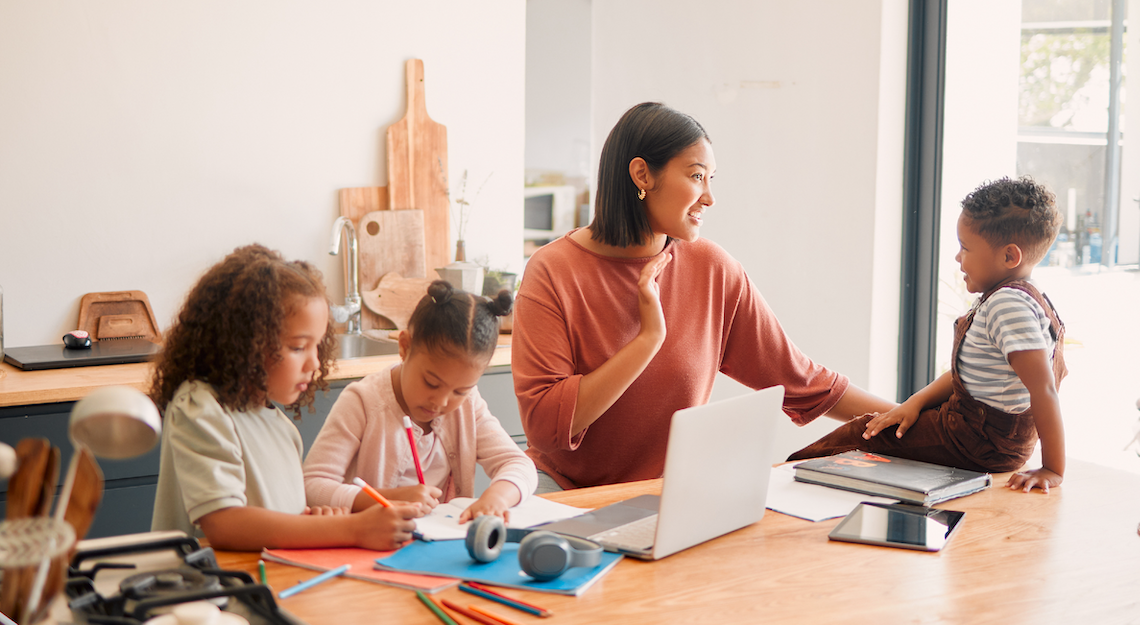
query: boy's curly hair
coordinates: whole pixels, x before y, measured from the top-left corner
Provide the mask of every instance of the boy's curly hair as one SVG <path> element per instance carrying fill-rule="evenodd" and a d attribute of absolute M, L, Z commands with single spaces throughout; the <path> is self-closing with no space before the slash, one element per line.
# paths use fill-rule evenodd
<path fill-rule="evenodd" d="M 1030 265 L 1036 265 L 1045 255 L 1058 233 L 1062 218 L 1056 207 L 1054 194 L 1045 187 L 1026 175 L 1014 180 L 1007 177 L 984 183 L 965 197 L 962 203 L 963 214 L 968 220 L 970 225 L 987 243 L 996 248 L 1012 243 L 1018 244 Z"/>
<path fill-rule="evenodd" d="M 267 370 L 282 349 L 281 336 L 287 316 L 307 298 L 327 298 L 321 273 L 304 261 L 288 262 L 278 253 L 258 244 L 252 244 L 235 250 L 207 271 L 189 293 L 176 321 L 166 334 L 163 349 L 156 363 L 149 396 L 163 411 L 179 386 L 187 380 L 199 380 L 210 384 L 216 392 L 219 403 L 227 409 L 244 411 L 267 405 Z M 318 347 L 319 367 L 307 389 L 290 408 L 299 419 L 301 406 L 311 406 L 317 389 L 327 390 L 326 378 L 335 345 L 331 320 Z"/>

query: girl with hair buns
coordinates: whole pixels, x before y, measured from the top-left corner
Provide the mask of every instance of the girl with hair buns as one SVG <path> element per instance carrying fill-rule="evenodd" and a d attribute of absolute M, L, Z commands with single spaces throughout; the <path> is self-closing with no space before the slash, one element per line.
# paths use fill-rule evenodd
<path fill-rule="evenodd" d="M 347 506 L 356 511 L 375 505 L 375 501 L 352 482 L 359 477 L 389 499 L 416 502 L 432 507 L 458 496 L 473 497 L 476 462 L 492 480 L 489 488 L 459 517 L 461 523 L 482 515 L 507 516 L 507 510 L 534 492 L 538 481 L 534 464 L 510 438 L 479 394 L 476 386 L 496 347 L 501 317 L 511 311 L 512 297 L 505 289 L 492 300 L 455 289 L 448 282 L 437 279 L 417 305 L 406 329 L 398 336 L 401 363 L 350 384 L 338 398 L 306 458 L 304 476 L 309 505 Z M 404 416 L 409 416 L 423 475 L 421 484 L 404 426 Z"/>

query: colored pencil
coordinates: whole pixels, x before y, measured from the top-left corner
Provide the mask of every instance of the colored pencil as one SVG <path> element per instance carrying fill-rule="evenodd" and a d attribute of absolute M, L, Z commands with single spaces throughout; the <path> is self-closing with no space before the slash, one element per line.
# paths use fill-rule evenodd
<path fill-rule="evenodd" d="M 442 603 L 448 608 L 483 625 L 501 625 L 500 621 L 482 615 L 468 608 L 465 608 L 446 599 L 441 599 Z"/>
<path fill-rule="evenodd" d="M 421 485 L 425 484 L 422 468 L 414 438 L 411 420 L 409 416 L 404 416 L 403 421 L 413 458 L 418 479 Z"/>
<path fill-rule="evenodd" d="M 465 583 L 458 586 L 460 590 L 507 606 L 525 612 L 542 617 L 550 616 L 550 612 L 538 607 L 529 605 L 506 596 L 497 593 L 474 587 Z"/>
<path fill-rule="evenodd" d="M 458 623 L 444 612 L 436 603 L 429 598 L 421 591 L 417 590 L 415 592 L 418 599 L 436 615 L 439 620 L 448 625 L 458 625 Z"/>
<path fill-rule="evenodd" d="M 543 613 L 541 616 L 551 616 L 552 612 L 535 604 L 526 602 L 519 599 L 507 596 L 486 585 L 468 580 L 467 584 L 473 587 L 484 591 L 488 593 L 508 599 L 520 604 L 528 606 Z"/>
<path fill-rule="evenodd" d="M 473 611 L 493 619 L 503 625 L 519 625 L 518 623 L 501 616 L 480 608 L 474 605 L 469 606 L 469 608 Z"/>
<path fill-rule="evenodd" d="M 282 599 L 286 598 L 337 576 L 342 575 L 350 569 L 350 565 L 346 564 L 316 576 L 280 592 L 278 596 Z"/>
<path fill-rule="evenodd" d="M 362 488 L 367 494 L 384 507 L 392 507 L 392 504 L 381 494 L 374 488 L 365 482 L 362 478 L 356 477 L 353 481 L 358 486 Z"/>
<path fill-rule="evenodd" d="M 259 559 L 258 564 L 258 569 L 260 581 L 261 585 L 267 585 L 266 567 L 264 561 Z"/>

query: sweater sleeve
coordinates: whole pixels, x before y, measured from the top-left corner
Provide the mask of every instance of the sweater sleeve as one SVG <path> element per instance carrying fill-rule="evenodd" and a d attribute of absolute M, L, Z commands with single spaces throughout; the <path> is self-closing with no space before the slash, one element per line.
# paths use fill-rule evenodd
<path fill-rule="evenodd" d="M 815 363 L 799 350 L 786 334 L 775 315 L 752 282 L 740 268 L 741 283 L 735 308 L 728 314 L 726 338 L 720 371 L 755 390 L 781 384 L 785 387 L 784 410 L 796 425 L 805 425 L 832 408 L 843 396 L 849 383 L 848 378 Z"/>
<path fill-rule="evenodd" d="M 529 268 L 524 287 L 533 287 L 527 291 L 521 290 L 516 300 L 512 333 L 512 374 L 522 422 L 529 446 L 545 452 L 576 449 L 585 434 L 586 430 L 571 438 L 570 432 L 582 375 L 575 373 L 575 362 L 565 319 L 553 304 L 554 297 L 542 290 L 550 284 L 543 268 Z"/>
<path fill-rule="evenodd" d="M 346 475 L 358 456 L 366 422 L 364 404 L 359 388 L 349 384 L 337 399 L 319 432 L 304 462 L 304 480 L 307 504 L 312 505 L 326 505 L 338 507 L 351 507 L 361 488 L 345 482 Z"/>
<path fill-rule="evenodd" d="M 498 419 L 490 413 L 486 401 L 477 395 L 473 404 L 476 438 L 476 457 L 479 464 L 490 478 L 492 483 L 498 481 L 508 481 L 517 487 L 521 495 L 520 502 L 524 500 L 534 492 L 537 487 L 537 472 L 533 462 L 508 435 Z"/>

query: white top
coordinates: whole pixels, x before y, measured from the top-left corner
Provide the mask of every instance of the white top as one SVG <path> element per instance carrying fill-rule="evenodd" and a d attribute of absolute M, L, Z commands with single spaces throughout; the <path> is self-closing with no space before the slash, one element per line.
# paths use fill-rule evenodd
<path fill-rule="evenodd" d="M 1009 414 L 1020 414 L 1030 408 L 1030 397 L 1027 389 L 1009 364 L 1008 355 L 1013 352 L 1044 349 L 1051 364 L 1055 341 L 1050 332 L 1050 321 L 1045 311 L 1032 297 L 1019 289 L 1001 288 L 980 304 L 959 351 L 958 362 L 959 374 L 966 389 L 975 399 Z"/>
<path fill-rule="evenodd" d="M 210 384 L 188 380 L 177 389 L 164 414 L 160 470 L 151 530 L 180 530 L 200 538 L 202 534 L 196 524 L 201 517 L 220 509 L 237 506 L 255 506 L 287 513 L 302 513 L 306 505 L 301 462 L 303 445 L 299 432 L 288 417 L 277 408 L 262 408 L 255 411 L 233 412 L 221 407 Z"/>

